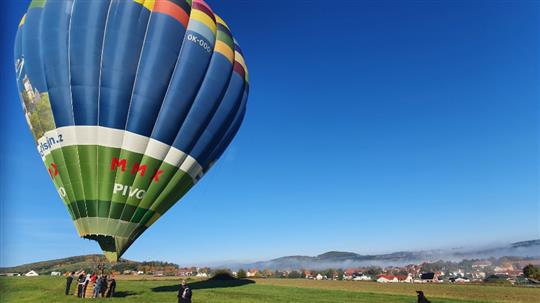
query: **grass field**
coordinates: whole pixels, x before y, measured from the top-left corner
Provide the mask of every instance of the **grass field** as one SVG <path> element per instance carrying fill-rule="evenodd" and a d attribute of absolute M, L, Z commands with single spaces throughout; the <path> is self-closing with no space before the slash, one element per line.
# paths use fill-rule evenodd
<path fill-rule="evenodd" d="M 415 290 L 423 290 L 433 303 L 498 302 L 539 302 L 540 294 L 540 288 L 526 288 L 506 286 L 471 285 L 455 285 L 441 284 L 437 285 L 417 284 L 381 284 L 369 282 L 294 280 L 277 279 L 257 279 L 259 280 L 221 281 L 194 281 L 190 282 L 193 292 L 193 303 L 283 303 L 287 302 L 304 303 L 334 303 L 338 302 L 349 303 L 355 302 L 360 303 L 396 303 L 400 302 L 409 303 L 415 302 Z M 71 296 L 67 297 L 63 295 L 65 279 L 61 277 L 1 277 L 0 282 L 0 302 L 75 302 L 81 300 Z M 158 280 L 124 280 L 118 281 L 117 290 L 117 297 L 112 299 L 98 299 L 119 302 L 176 302 L 176 295 L 178 280 L 156 279 Z"/>

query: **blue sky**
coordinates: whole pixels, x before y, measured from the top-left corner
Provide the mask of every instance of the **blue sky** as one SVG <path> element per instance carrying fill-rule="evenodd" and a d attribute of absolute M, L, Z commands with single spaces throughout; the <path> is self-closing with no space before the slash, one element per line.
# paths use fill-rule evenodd
<path fill-rule="evenodd" d="M 251 85 L 248 113 L 240 132 L 224 156 L 208 175 L 133 245 L 123 257 L 138 260 L 159 259 L 185 264 L 202 264 L 225 260 L 258 260 L 294 254 L 316 255 L 332 249 L 366 253 L 453 247 L 540 238 L 540 4 L 533 2 L 510 3 L 504 2 L 334 1 L 330 6 L 328 1 L 207 1 L 227 21 L 244 51 L 250 71 Z M 11 51 L 17 25 L 26 8 L 27 1 L 10 1 L 2 12 L 1 86 L 3 103 L 2 120 L 0 266 L 91 253 L 100 253 L 97 243 L 79 238 L 40 160 L 25 123 L 17 93 Z"/>

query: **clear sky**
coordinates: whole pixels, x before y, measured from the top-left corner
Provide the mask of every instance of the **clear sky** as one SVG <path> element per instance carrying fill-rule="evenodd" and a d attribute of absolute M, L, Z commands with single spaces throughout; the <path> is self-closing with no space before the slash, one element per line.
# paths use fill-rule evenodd
<path fill-rule="evenodd" d="M 239 134 L 221 160 L 192 191 L 138 239 L 123 257 L 138 260 L 164 260 L 184 264 L 201 264 L 224 260 L 260 260 L 294 254 L 316 255 L 332 249 L 366 253 L 439 248 L 540 238 L 540 2 L 457 1 L 449 3 L 434 1 L 228 1 L 208 0 L 209 5 L 229 23 L 245 54 L 250 72 L 251 84 L 248 113 Z M 101 252 L 96 242 L 80 239 L 40 160 L 26 125 L 17 92 L 12 54 L 15 33 L 28 1 L 9 1 L 2 11 L 2 47 L 0 81 L 2 94 L 1 211 L 0 266 L 76 255 Z"/>

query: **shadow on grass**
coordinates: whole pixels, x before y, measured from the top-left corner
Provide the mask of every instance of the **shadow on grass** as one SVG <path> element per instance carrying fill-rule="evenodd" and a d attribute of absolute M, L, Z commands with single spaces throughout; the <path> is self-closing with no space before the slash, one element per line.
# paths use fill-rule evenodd
<path fill-rule="evenodd" d="M 255 281 L 247 279 L 236 279 L 232 280 L 210 280 L 187 283 L 192 290 L 203 289 L 222 288 L 237 287 L 255 283 Z M 178 292 L 180 286 L 178 283 L 173 285 L 163 286 L 152 288 L 152 292 Z"/>
<path fill-rule="evenodd" d="M 138 292 L 128 291 L 118 291 L 114 293 L 113 297 L 118 298 L 122 298 L 131 296 L 139 294 Z"/>

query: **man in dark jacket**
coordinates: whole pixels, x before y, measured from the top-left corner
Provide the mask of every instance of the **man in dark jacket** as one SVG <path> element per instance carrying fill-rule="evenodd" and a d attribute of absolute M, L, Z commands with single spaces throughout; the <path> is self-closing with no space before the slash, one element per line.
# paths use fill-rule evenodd
<path fill-rule="evenodd" d="M 178 303 L 191 303 L 192 292 L 188 285 L 183 280 L 177 295 L 178 299 Z"/>
<path fill-rule="evenodd" d="M 431 303 L 425 296 L 423 292 L 424 291 L 416 291 L 417 293 L 418 301 L 416 302 L 421 303 Z"/>
<path fill-rule="evenodd" d="M 74 279 L 75 272 L 71 272 L 66 279 L 66 284 L 65 295 L 68 295 L 70 290 L 70 287 Z"/>
<path fill-rule="evenodd" d="M 101 297 L 105 297 L 108 287 L 107 283 L 108 277 L 107 275 L 103 276 L 102 276 L 100 284 L 100 295 Z"/>
<path fill-rule="evenodd" d="M 106 297 L 113 297 L 115 292 L 116 284 L 116 280 L 115 282 L 114 276 L 110 281 L 107 292 Z"/>

